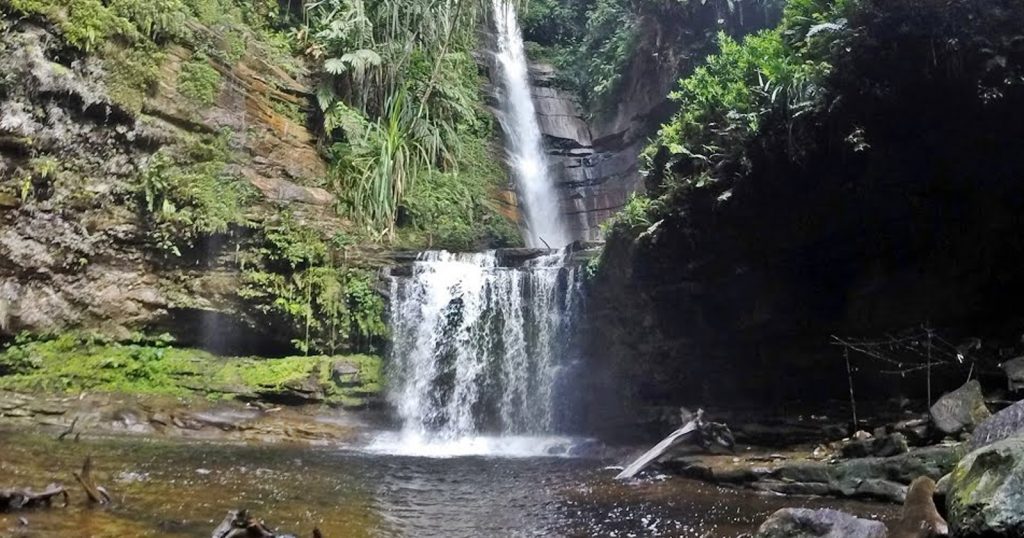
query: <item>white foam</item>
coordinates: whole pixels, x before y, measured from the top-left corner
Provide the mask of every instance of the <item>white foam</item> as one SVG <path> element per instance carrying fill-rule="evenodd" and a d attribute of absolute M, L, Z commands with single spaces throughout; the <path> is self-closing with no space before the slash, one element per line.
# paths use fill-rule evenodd
<path fill-rule="evenodd" d="M 560 436 L 470 436 L 453 439 L 431 438 L 408 432 L 385 432 L 377 435 L 365 449 L 367 452 L 399 456 L 434 458 L 448 458 L 478 456 L 509 458 L 563 457 L 570 457 L 573 447 L 579 443 L 582 439 Z"/>

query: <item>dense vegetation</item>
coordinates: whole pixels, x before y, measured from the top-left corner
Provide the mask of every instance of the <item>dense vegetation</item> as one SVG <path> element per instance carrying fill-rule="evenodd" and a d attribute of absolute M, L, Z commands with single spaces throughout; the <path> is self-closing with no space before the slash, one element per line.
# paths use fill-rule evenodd
<path fill-rule="evenodd" d="M 700 61 L 709 51 L 717 31 L 742 34 L 747 26 L 762 17 L 768 18 L 783 2 L 779 0 L 686 0 L 676 1 L 654 0 L 531 0 L 524 5 L 523 23 L 524 37 L 530 41 L 531 53 L 535 58 L 552 61 L 559 69 L 559 84 L 577 93 L 585 109 L 595 112 L 611 104 L 617 98 L 622 80 L 630 75 L 631 63 L 657 64 L 660 69 L 681 74 Z M 672 50 L 685 60 L 676 65 L 677 59 L 658 55 L 659 51 Z"/>

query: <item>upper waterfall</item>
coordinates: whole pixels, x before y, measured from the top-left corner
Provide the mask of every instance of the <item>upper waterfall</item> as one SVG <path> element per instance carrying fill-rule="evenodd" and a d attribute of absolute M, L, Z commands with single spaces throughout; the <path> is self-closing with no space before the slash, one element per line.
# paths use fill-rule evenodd
<path fill-rule="evenodd" d="M 528 246 L 542 248 L 560 248 L 572 241 L 562 218 L 558 196 L 551 178 L 534 105 L 530 91 L 528 69 L 522 36 L 513 4 L 506 0 L 492 0 L 497 43 L 495 52 L 500 79 L 499 85 L 501 109 L 499 117 L 506 139 L 509 163 L 515 179 L 517 190 L 522 199 L 526 223 L 525 238 Z"/>

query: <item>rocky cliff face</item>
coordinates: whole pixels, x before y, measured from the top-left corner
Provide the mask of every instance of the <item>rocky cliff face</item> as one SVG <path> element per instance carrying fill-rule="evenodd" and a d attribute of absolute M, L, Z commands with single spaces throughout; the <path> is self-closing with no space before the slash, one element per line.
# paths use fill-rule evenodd
<path fill-rule="evenodd" d="M 688 73 L 713 49 L 714 37 L 719 31 L 742 35 L 770 26 L 778 20 L 780 11 L 769 2 L 755 8 L 740 1 L 734 4 L 710 3 L 696 11 L 695 17 L 685 10 L 640 15 L 637 22 L 639 38 L 629 58 L 625 61 L 619 84 L 611 96 L 593 104 L 590 110 L 582 109 L 574 94 L 557 86 L 557 70 L 550 64 L 532 63 L 531 68 L 532 90 L 539 120 L 550 158 L 550 165 L 561 192 L 561 206 L 574 237 L 587 241 L 602 240 L 601 225 L 625 205 L 632 193 L 644 191 L 639 158 L 649 139 L 677 108 L 667 97 L 681 77 Z"/>
<path fill-rule="evenodd" d="M 238 303 L 238 270 L 216 262 L 218 258 L 233 255 L 222 247 L 237 243 L 245 233 L 200 239 L 192 251 L 171 257 L 154 244 L 152 225 L 143 215 L 145 175 L 159 151 L 187 139 L 206 136 L 227 136 L 224 174 L 250 185 L 251 201 L 244 210 L 247 220 L 256 224 L 284 206 L 300 218 L 327 227 L 333 221 L 323 209 L 334 200 L 325 190 L 309 186 L 324 174 L 325 166 L 317 154 L 313 135 L 302 122 L 309 97 L 307 89 L 298 79 L 264 59 L 268 57 L 254 43 L 237 64 L 211 63 L 224 82 L 206 104 L 200 106 L 178 91 L 182 67 L 194 52 L 171 46 L 163 57 L 156 83 L 149 89 L 140 110 L 132 110 L 112 98 L 105 76 L 115 66 L 70 48 L 49 28 L 26 20 L 2 19 L 0 23 L 0 214 L 0 336 L 24 331 L 49 332 L 72 328 L 100 331 L 116 338 L 141 330 L 166 326 L 169 320 L 221 313 L 255 331 L 257 325 Z M 189 330 L 187 324 L 176 327 L 184 334 Z"/>
<path fill-rule="evenodd" d="M 625 204 L 630 194 L 642 188 L 636 162 L 642 146 L 638 139 L 623 145 L 623 132 L 595 139 L 595 130 L 600 136 L 603 126 L 593 126 L 586 118 L 572 94 L 554 85 L 555 68 L 546 64 L 535 63 L 531 66 L 532 92 L 537 110 L 539 124 L 548 149 L 550 169 L 559 189 L 562 210 L 573 237 L 587 242 L 601 239 L 600 225 Z M 645 109 L 649 103 L 637 103 L 637 107 Z"/>

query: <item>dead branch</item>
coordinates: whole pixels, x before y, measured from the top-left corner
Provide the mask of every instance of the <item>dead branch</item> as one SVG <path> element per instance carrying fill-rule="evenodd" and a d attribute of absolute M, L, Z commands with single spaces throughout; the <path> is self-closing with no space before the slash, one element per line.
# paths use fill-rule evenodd
<path fill-rule="evenodd" d="M 73 433 L 77 423 L 80 417 L 75 417 L 72 421 L 68 428 L 61 433 L 57 437 L 58 441 L 63 441 L 65 437 Z M 78 436 L 76 433 L 75 440 L 76 441 L 78 440 Z"/>
<path fill-rule="evenodd" d="M 81 472 L 73 472 L 73 475 L 86 492 L 90 502 L 102 505 L 109 504 L 111 500 L 109 493 L 102 486 L 96 485 L 91 476 L 91 456 L 87 456 L 83 465 Z"/>
<path fill-rule="evenodd" d="M 69 496 L 65 489 L 60 484 L 51 484 L 42 491 L 36 493 L 30 489 L 17 490 L 11 489 L 0 489 L 0 512 L 17 510 L 40 507 L 48 507 L 52 505 L 53 498 L 57 496 L 63 496 L 63 506 L 68 506 Z"/>

